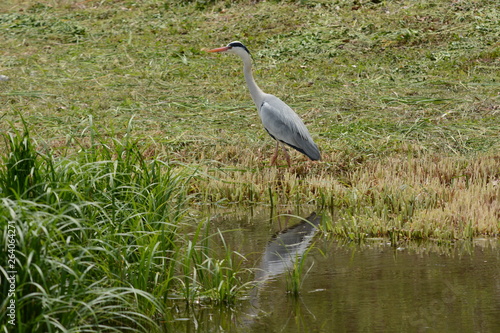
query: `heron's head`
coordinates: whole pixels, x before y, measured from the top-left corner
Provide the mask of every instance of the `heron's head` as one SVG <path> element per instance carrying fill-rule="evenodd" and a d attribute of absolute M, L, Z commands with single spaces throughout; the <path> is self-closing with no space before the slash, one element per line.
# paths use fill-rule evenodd
<path fill-rule="evenodd" d="M 230 43 L 227 46 L 210 50 L 206 51 L 209 52 L 224 52 L 236 54 L 240 56 L 241 57 L 246 57 L 251 55 L 249 51 L 245 45 L 238 41 L 234 41 Z"/>

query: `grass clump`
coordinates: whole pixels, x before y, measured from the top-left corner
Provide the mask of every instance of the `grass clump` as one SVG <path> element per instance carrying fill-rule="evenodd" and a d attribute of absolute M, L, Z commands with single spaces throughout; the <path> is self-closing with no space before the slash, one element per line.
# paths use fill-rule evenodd
<path fill-rule="evenodd" d="M 200 224 L 194 235 L 193 240 L 188 242 L 182 265 L 184 272 L 182 280 L 182 298 L 188 300 L 193 303 L 209 303 L 221 305 L 234 305 L 245 288 L 248 283 L 244 283 L 241 275 L 247 271 L 241 268 L 241 264 L 245 259 L 242 255 L 229 249 L 220 230 L 216 235 L 220 236 L 222 242 L 224 255 L 221 259 L 217 251 L 211 250 L 210 241 L 212 236 L 208 235 L 208 229 L 206 224 L 204 236 L 200 233 L 202 224 Z M 193 245 L 199 242 L 201 246 Z"/>
<path fill-rule="evenodd" d="M 219 262 L 209 256 L 211 244 L 188 234 L 181 234 L 180 229 L 187 221 L 185 216 L 189 199 L 188 190 L 193 171 L 159 159 L 146 160 L 129 136 L 108 141 L 94 133 L 89 146 L 82 144 L 79 151 L 69 156 L 55 156 L 50 152 L 36 151 L 28 132 L 4 134 L 9 150 L 0 173 L 1 204 L 0 235 L 2 247 L 6 252 L 8 225 L 15 225 L 16 311 L 18 332 L 48 332 L 58 330 L 81 331 L 159 331 L 168 324 L 169 299 L 180 298 L 189 303 L 208 294 L 213 301 L 234 302 L 240 292 L 239 268 L 236 263 L 224 261 Z M 187 297 L 180 282 L 204 265 L 210 269 L 209 261 L 217 262 L 217 270 L 232 272 L 220 274 L 219 285 L 201 284 Z M 203 263 L 184 261 L 193 254 L 185 249 L 185 243 L 207 253 Z M 2 310 L 2 330 L 7 328 L 6 312 Z M 2 283 L 2 295 L 8 295 L 8 283 Z M 5 309 L 10 298 L 4 296 L 0 308 Z M 7 279 L 8 273 L 2 268 L 0 279 Z M 233 294 L 229 295 L 222 288 L 227 289 Z"/>
<path fill-rule="evenodd" d="M 22 135 L 18 130 L 4 135 L 4 138 L 10 150 L 10 154 L 2 156 L 4 168 L 4 172 L 3 176 L 0 180 L 0 188 L 4 197 L 18 197 L 22 196 L 28 198 L 37 196 L 35 183 L 36 185 L 40 179 L 39 169 L 37 163 L 37 155 L 30 139 L 29 134 L 25 126 L 25 130 Z"/>
<path fill-rule="evenodd" d="M 298 252 L 292 260 L 292 267 L 289 267 L 285 274 L 286 278 L 286 288 L 288 295 L 295 298 L 299 297 L 302 287 L 305 278 L 310 269 L 312 269 L 312 264 L 306 272 L 304 272 L 305 265 L 309 252 L 314 249 L 314 245 L 312 245 L 303 253 L 299 255 Z"/>

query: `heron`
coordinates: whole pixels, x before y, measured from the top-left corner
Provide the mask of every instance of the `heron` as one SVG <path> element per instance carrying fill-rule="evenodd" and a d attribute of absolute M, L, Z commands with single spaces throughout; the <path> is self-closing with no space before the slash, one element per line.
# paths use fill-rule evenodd
<path fill-rule="evenodd" d="M 256 106 L 263 125 L 266 130 L 271 137 L 276 140 L 276 148 L 273 156 L 271 159 L 271 166 L 275 165 L 279 150 L 281 144 L 289 167 L 291 166 L 290 157 L 284 144 L 291 147 L 305 155 L 310 159 L 314 161 L 321 159 L 320 152 L 317 146 L 314 142 L 307 128 L 299 116 L 289 106 L 276 96 L 269 94 L 263 92 L 256 83 L 253 77 L 252 70 L 252 58 L 250 52 L 247 47 L 238 41 L 233 41 L 226 46 L 209 50 L 206 52 L 225 52 L 238 55 L 243 61 L 244 67 L 244 76 L 251 96 Z"/>

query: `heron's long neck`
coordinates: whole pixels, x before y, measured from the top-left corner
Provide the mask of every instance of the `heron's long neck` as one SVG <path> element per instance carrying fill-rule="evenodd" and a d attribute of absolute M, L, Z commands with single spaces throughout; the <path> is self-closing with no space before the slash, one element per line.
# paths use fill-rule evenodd
<path fill-rule="evenodd" d="M 262 90 L 259 88 L 254 79 L 252 73 L 252 69 L 251 58 L 249 57 L 245 57 L 244 59 L 243 57 L 244 67 L 244 74 L 247 85 L 253 100 L 256 105 L 258 110 L 262 102 L 264 94 Z"/>

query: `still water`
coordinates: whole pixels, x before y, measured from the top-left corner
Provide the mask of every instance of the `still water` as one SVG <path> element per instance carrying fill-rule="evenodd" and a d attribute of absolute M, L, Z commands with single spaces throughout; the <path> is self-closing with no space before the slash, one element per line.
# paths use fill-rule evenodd
<path fill-rule="evenodd" d="M 324 218 L 311 212 L 293 213 L 309 220 L 273 213 L 266 209 L 254 210 L 239 213 L 218 211 L 211 219 L 211 228 L 223 231 L 225 241 L 231 248 L 247 257 L 246 267 L 256 268 L 253 280 L 260 281 L 259 286 L 249 291 L 247 298 L 231 309 L 194 307 L 173 309 L 173 329 L 184 332 L 500 332 L 500 239 L 477 239 L 473 241 L 408 243 L 393 246 L 384 239 L 369 239 L 361 244 L 326 238 L 315 226 Z M 307 250 L 299 297 L 294 297 L 287 293 L 286 277 L 293 262 Z"/>

